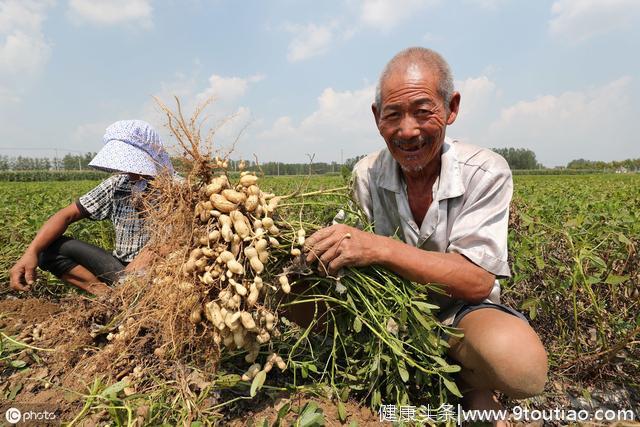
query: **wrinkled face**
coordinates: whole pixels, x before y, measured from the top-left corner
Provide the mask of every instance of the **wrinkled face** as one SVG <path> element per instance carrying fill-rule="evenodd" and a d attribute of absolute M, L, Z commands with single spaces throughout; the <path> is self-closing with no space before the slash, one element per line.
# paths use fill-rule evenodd
<path fill-rule="evenodd" d="M 381 93 L 381 110 L 377 111 L 375 104 L 373 108 L 378 128 L 390 151 L 405 173 L 418 174 L 433 161 L 438 162 L 442 145 L 444 141 L 446 125 L 454 122 L 458 104 L 453 106 L 452 114 L 448 113 L 445 103 L 438 93 L 438 76 L 424 67 L 409 63 L 406 67 L 401 67 L 391 74 L 382 82 Z"/>

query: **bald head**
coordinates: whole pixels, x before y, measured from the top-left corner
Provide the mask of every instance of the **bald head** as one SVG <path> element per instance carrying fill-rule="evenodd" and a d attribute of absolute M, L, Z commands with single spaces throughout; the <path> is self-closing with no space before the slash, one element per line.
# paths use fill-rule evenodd
<path fill-rule="evenodd" d="M 417 72 L 421 69 L 427 69 L 435 73 L 438 77 L 438 93 L 442 98 L 447 109 L 454 93 L 453 78 L 450 69 L 447 63 L 440 54 L 430 49 L 419 47 L 412 47 L 404 50 L 395 55 L 387 64 L 380 76 L 376 90 L 375 99 L 376 108 L 381 112 L 382 106 L 382 89 L 384 84 L 388 77 L 396 72 L 410 73 Z"/>

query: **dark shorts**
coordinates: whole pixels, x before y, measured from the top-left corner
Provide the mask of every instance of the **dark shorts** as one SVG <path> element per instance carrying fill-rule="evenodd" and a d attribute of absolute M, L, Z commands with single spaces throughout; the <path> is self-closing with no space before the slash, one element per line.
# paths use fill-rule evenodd
<path fill-rule="evenodd" d="M 127 264 L 121 261 L 108 252 L 101 248 L 88 243 L 65 236 L 62 236 L 55 241 L 39 255 L 39 267 L 59 277 L 78 265 L 82 265 L 95 275 L 99 279 L 105 283 L 110 285 L 117 281 Z"/>
<path fill-rule="evenodd" d="M 461 307 L 456 313 L 451 327 L 457 327 L 460 321 L 468 314 L 479 309 L 491 308 L 499 310 L 517 317 L 528 323 L 528 321 L 524 315 L 516 310 L 512 308 L 505 305 L 485 302 L 477 304 L 466 304 Z"/>

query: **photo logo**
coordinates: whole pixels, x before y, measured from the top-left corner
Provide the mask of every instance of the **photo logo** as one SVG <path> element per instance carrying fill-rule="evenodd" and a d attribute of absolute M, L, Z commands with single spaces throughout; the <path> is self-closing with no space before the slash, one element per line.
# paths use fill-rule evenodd
<path fill-rule="evenodd" d="M 11 424 L 15 424 L 19 422 L 20 422 L 22 415 L 20 410 L 12 407 L 12 408 L 7 409 L 5 413 L 5 417 L 7 421 Z"/>

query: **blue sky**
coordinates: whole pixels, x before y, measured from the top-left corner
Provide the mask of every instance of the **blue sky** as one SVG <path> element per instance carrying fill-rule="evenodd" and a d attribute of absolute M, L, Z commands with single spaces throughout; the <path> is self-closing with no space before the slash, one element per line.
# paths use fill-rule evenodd
<path fill-rule="evenodd" d="M 0 0 L 0 155 L 48 155 L 99 150 L 105 127 L 118 119 L 143 118 L 161 130 L 169 145 L 174 143 L 164 128 L 164 120 L 151 96 L 157 96 L 169 103 L 177 94 L 189 110 L 211 94 L 217 99 L 210 109 L 212 127 L 233 115 L 216 134 L 217 147 L 228 147 L 242 130 L 234 157 L 253 158 L 254 153 L 260 161 L 305 162 L 312 153 L 317 161 L 338 161 L 383 147 L 370 111 L 375 84 L 382 67 L 398 50 L 419 44 L 437 50 L 449 61 L 462 99 L 460 118 L 446 131 L 449 136 L 487 147 L 522 147 L 532 149 L 545 166 L 563 165 L 575 158 L 611 160 L 640 156 L 640 54 L 640 0 L 568 0 L 546 1 L 485 0 L 369 0 L 319 1 L 111 0 Z"/>

